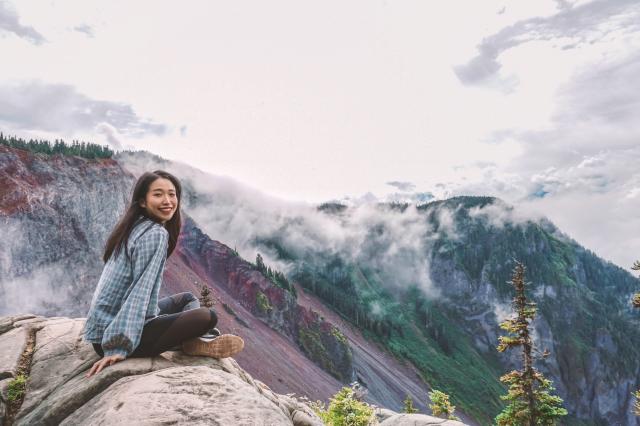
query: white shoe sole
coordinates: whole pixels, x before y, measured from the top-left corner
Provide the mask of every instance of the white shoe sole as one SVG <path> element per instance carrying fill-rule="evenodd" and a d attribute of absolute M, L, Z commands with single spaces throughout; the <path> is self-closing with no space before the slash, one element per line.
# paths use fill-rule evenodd
<path fill-rule="evenodd" d="M 200 337 L 187 340 L 182 345 L 182 349 L 185 354 L 199 356 L 208 356 L 214 358 L 225 358 L 230 357 L 240 352 L 244 347 L 244 340 L 238 336 L 229 334 L 225 334 L 212 339 L 208 339 Z"/>

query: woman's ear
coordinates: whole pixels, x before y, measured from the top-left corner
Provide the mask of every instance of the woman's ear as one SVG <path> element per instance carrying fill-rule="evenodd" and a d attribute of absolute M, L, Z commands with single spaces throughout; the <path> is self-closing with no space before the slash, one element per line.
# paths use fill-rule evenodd
<path fill-rule="evenodd" d="M 141 208 L 146 208 L 146 203 L 144 199 L 141 199 L 138 203 Z"/>

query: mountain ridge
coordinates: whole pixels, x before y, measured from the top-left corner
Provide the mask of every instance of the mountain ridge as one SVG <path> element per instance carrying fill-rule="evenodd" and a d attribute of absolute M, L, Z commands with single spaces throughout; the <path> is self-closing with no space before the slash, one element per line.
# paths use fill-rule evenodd
<path fill-rule="evenodd" d="M 309 224 L 318 218 L 294 213 L 269 223 L 270 209 L 260 211 L 268 232 L 249 239 L 259 253 L 269 253 L 269 261 L 284 266 L 289 279 L 306 291 L 314 294 L 360 331 L 370 341 L 417 367 L 420 376 L 405 389 L 415 395 L 416 389 L 429 384 L 449 392 L 457 405 L 484 423 L 496 415 L 501 403 L 498 398 L 504 389 L 496 378 L 515 365 L 517 358 L 499 356 L 495 351 L 499 320 L 509 308 L 509 259 L 517 257 L 529 266 L 532 296 L 540 305 L 540 316 L 535 328 L 540 343 L 551 347 L 552 357 L 541 369 L 552 378 L 572 415 L 569 424 L 638 424 L 631 411 L 631 390 L 638 388 L 638 318 L 627 302 L 638 281 L 622 269 L 599 258 L 559 232 L 549 221 L 534 222 L 518 216 L 514 209 L 494 197 L 463 197 L 411 206 L 396 205 L 376 211 L 337 207 L 336 222 L 320 222 L 321 227 L 336 227 L 347 236 L 342 247 L 329 244 L 323 248 Z M 138 165 L 119 159 L 110 166 L 128 178 L 120 185 L 129 187 L 138 169 L 159 166 L 185 172 L 185 202 L 205 233 L 215 235 L 219 218 L 211 211 L 233 212 L 233 200 L 227 193 L 202 192 L 193 181 L 200 176 L 168 161 L 140 154 Z M 174 270 L 168 270 L 167 289 L 198 288 L 181 282 Z M 0 177 L 11 189 L 13 180 L 0 150 Z M 33 211 L 17 210 L 3 215 L 6 220 L 17 215 L 34 223 Z M 233 306 L 245 318 L 252 318 L 255 300 L 245 307 Z M 403 234 L 411 241 L 415 233 L 424 232 L 425 239 L 397 245 Z M 397 277 L 389 273 L 387 260 L 399 262 Z M 311 241 L 297 246 L 290 237 L 300 235 Z M 0 207 L 13 200 L 6 192 L 0 196 Z M 414 272 L 426 280 L 413 288 Z M 107 223 L 117 218 L 116 209 L 109 210 Z M 192 278 L 202 281 L 207 278 L 191 270 Z M 75 230 L 84 233 L 82 221 L 76 220 Z M 14 277 L 24 276 L 24 270 L 11 270 Z M 76 159 L 62 165 L 74 170 Z M 220 300 L 227 297 L 221 289 L 215 289 Z M 110 188 L 126 201 L 121 188 L 115 189 Z M 354 247 L 352 255 L 345 254 L 344 247 Z M 402 269 L 413 262 L 422 267 Z M 362 222 L 354 225 L 353 212 Z M 397 256 L 389 255 L 395 243 Z M 92 188 L 78 179 L 81 188 Z M 337 288 L 343 293 L 331 299 Z M 87 275 L 84 279 L 88 286 L 92 279 Z M 355 297 L 357 303 L 344 304 Z M 236 321 L 231 314 L 225 320 Z M 40 226 L 41 233 L 51 232 Z M 37 170 L 47 167 L 38 163 Z"/>

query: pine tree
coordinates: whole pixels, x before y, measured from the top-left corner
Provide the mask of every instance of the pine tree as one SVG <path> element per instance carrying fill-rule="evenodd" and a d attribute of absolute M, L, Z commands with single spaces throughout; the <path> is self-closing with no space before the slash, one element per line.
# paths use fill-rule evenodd
<path fill-rule="evenodd" d="M 200 301 L 201 306 L 209 308 L 213 306 L 213 302 L 211 298 L 211 291 L 208 287 L 207 285 L 203 285 L 201 289 L 199 301 Z"/>
<path fill-rule="evenodd" d="M 500 397 L 510 403 L 496 418 L 497 426 L 514 426 L 554 425 L 557 418 L 567 415 L 567 411 L 562 406 L 562 399 L 549 393 L 554 390 L 551 380 L 546 379 L 533 365 L 533 352 L 535 348 L 530 333 L 529 327 L 535 316 L 537 308 L 535 303 L 527 301 L 525 294 L 525 268 L 522 263 L 516 262 L 511 283 L 515 287 L 516 294 L 513 300 L 513 306 L 516 312 L 516 316 L 501 323 L 500 327 L 508 332 L 509 336 L 500 336 L 497 351 L 502 352 L 508 349 L 522 347 L 522 355 L 523 369 L 511 371 L 500 378 L 501 382 L 509 385 L 508 395 Z M 548 356 L 548 351 L 544 351 L 543 357 Z"/>
<path fill-rule="evenodd" d="M 432 403 L 428 405 L 432 412 L 433 415 L 438 417 L 443 416 L 450 420 L 460 420 L 455 414 L 455 406 L 451 404 L 449 395 L 445 393 L 438 390 L 434 390 L 428 393 L 430 399 Z"/>
<path fill-rule="evenodd" d="M 266 273 L 266 267 L 263 260 L 263 259 L 259 252 L 256 257 L 256 266 L 258 270 L 264 273 L 265 271 Z"/>
<path fill-rule="evenodd" d="M 404 405 L 403 412 L 409 414 L 416 413 L 420 410 L 414 408 L 412 399 L 407 393 L 405 401 L 403 401 Z"/>

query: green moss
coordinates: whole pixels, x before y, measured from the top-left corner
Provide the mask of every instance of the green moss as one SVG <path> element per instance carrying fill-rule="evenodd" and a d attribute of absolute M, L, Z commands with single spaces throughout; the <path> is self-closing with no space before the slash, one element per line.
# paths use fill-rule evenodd
<path fill-rule="evenodd" d="M 298 341 L 303 350 L 307 353 L 310 358 L 333 376 L 341 380 L 342 380 L 342 375 L 336 370 L 329 354 L 322 342 L 319 331 L 307 328 L 300 328 Z"/>
<path fill-rule="evenodd" d="M 237 314 L 228 304 L 224 303 L 222 303 L 222 305 L 225 311 L 234 317 L 234 318 L 238 323 L 246 328 L 251 328 L 248 323 L 247 323 L 240 317 Z"/>
<path fill-rule="evenodd" d="M 260 291 L 259 290 L 256 296 L 256 303 L 258 310 L 264 314 L 268 314 L 273 308 L 269 302 L 269 300 L 265 294 Z"/>
<path fill-rule="evenodd" d="M 234 310 L 226 303 L 222 303 L 222 305 L 226 312 L 235 317 L 237 316 Z"/>
<path fill-rule="evenodd" d="M 335 337 L 337 341 L 343 345 L 348 345 L 348 342 L 346 336 L 336 327 L 332 327 L 331 332 L 331 334 Z"/>

